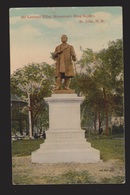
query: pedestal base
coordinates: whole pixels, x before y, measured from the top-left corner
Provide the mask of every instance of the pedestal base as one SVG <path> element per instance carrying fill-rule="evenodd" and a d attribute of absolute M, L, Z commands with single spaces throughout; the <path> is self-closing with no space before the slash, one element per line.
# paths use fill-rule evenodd
<path fill-rule="evenodd" d="M 49 105 L 49 122 L 50 128 L 46 132 L 46 138 L 45 143 L 41 144 L 39 149 L 33 152 L 32 151 L 31 159 L 33 163 L 87 163 L 95 163 L 100 161 L 100 151 L 91 147 L 91 144 L 86 141 L 85 136 L 85 132 L 80 127 L 80 104 L 83 99 L 84 98 L 79 97 L 78 98 L 76 94 L 53 94 L 51 98 L 45 98 Z"/>
<path fill-rule="evenodd" d="M 45 143 L 41 144 L 39 149 L 33 152 L 31 157 L 33 163 L 72 163 L 70 162 L 77 163 L 95 163 L 100 161 L 100 151 L 96 149 L 92 148 L 90 143 L 86 141 L 84 134 L 84 131 L 80 129 L 79 131 L 60 131 L 62 132 L 56 131 L 52 131 L 48 130 L 46 134 L 47 139 L 46 139 Z"/>

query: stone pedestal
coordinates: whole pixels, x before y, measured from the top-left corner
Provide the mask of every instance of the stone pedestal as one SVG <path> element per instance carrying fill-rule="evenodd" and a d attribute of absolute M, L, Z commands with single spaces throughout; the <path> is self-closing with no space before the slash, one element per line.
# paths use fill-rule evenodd
<path fill-rule="evenodd" d="M 45 143 L 41 144 L 39 149 L 33 152 L 32 152 L 31 156 L 33 164 L 34 163 L 64 163 L 68 162 L 81 163 L 92 163 L 99 162 L 100 160 L 100 151 L 91 147 L 91 144 L 87 142 L 85 138 L 85 134 L 84 130 L 81 129 L 80 124 L 80 105 L 83 100 L 83 97 L 79 97 L 74 93 L 72 94 L 52 94 L 52 97 L 45 98 L 45 100 L 49 105 L 49 130 L 46 131 L 46 138 Z"/>

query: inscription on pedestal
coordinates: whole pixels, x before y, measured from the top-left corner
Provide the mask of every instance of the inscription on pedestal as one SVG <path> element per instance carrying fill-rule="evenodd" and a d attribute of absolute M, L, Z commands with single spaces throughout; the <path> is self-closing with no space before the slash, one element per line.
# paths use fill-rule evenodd
<path fill-rule="evenodd" d="M 80 138 L 84 138 L 84 136 L 82 135 L 77 135 L 74 133 L 66 133 L 68 134 L 64 133 L 59 133 L 61 134 L 57 133 L 59 134 L 55 133 L 57 134 L 53 133 L 55 134 L 47 134 L 47 138 L 50 139 L 71 139 Z"/>

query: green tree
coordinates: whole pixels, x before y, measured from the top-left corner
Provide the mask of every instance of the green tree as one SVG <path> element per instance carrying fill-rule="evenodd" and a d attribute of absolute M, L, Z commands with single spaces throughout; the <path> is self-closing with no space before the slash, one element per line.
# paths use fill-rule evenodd
<path fill-rule="evenodd" d="M 29 64 L 20 69 L 17 69 L 11 76 L 11 93 L 14 93 L 18 95 L 25 101 L 28 101 L 28 93 L 30 96 L 30 102 L 29 109 L 31 112 L 32 125 L 32 129 L 33 131 L 33 127 L 39 122 L 36 121 L 41 119 L 40 115 L 42 115 L 46 114 L 45 110 L 47 109 L 47 106 L 44 101 L 44 97 L 50 96 L 54 83 L 54 67 L 46 63 L 37 64 L 35 63 L 31 63 L 33 64 Z"/>
<path fill-rule="evenodd" d="M 73 83 L 72 85 L 79 94 L 81 93 L 85 95 L 85 101 L 89 106 L 85 107 L 91 109 L 92 113 L 93 113 L 94 121 L 99 120 L 99 129 L 101 124 L 101 121 L 104 117 L 106 126 L 105 128 L 106 132 L 106 135 L 108 135 L 108 127 L 109 117 L 111 116 L 112 112 L 121 116 L 123 115 L 123 60 L 123 44 L 121 39 L 119 39 L 115 41 L 111 41 L 108 43 L 108 47 L 107 49 L 103 49 L 99 52 L 95 52 L 91 49 L 87 49 L 83 51 L 83 54 L 79 62 L 79 63 L 81 67 L 80 72 L 73 80 L 72 79 Z"/>

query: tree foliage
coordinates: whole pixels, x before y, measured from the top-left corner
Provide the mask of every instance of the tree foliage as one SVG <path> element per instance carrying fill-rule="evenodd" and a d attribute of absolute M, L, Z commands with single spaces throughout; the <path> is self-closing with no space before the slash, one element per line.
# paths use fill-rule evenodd
<path fill-rule="evenodd" d="M 48 122 L 41 119 L 46 118 L 46 120 L 48 120 L 46 115 L 48 107 L 44 100 L 44 97 L 50 96 L 54 82 L 54 67 L 51 66 L 46 63 L 37 64 L 35 63 L 31 63 L 33 64 L 29 64 L 20 69 L 17 69 L 11 76 L 11 93 L 16 94 L 20 97 L 25 101 L 28 101 L 28 93 L 30 93 L 31 99 L 32 120 L 34 126 L 37 124 L 41 124 L 41 126 L 47 126 Z M 42 125 L 40 120 L 44 121 L 43 122 Z"/>
<path fill-rule="evenodd" d="M 85 113 L 93 113 L 88 115 L 91 117 L 93 116 L 93 121 L 95 121 L 99 120 L 99 128 L 100 128 L 102 121 L 105 120 L 106 128 L 107 133 L 108 131 L 108 124 L 110 116 L 112 116 L 113 113 L 118 116 L 122 116 L 123 114 L 123 90 L 124 92 L 123 85 L 123 44 L 121 39 L 119 39 L 115 41 L 110 41 L 108 44 L 108 48 L 95 52 L 91 49 L 88 49 L 84 50 L 81 59 L 79 60 L 80 70 L 79 72 L 72 81 L 72 86 L 76 91 L 78 94 L 82 93 L 85 97 L 85 101 L 83 105 L 83 110 L 87 110 L 82 112 Z M 94 124 L 96 130 L 96 123 L 95 125 Z M 96 116 L 96 120 L 95 119 Z"/>

